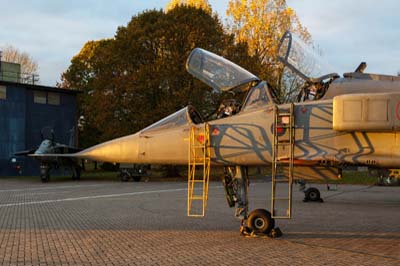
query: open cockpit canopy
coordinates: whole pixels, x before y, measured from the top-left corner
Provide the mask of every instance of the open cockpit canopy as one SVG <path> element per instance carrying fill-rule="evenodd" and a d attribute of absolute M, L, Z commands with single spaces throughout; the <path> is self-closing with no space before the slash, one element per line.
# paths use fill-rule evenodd
<path fill-rule="evenodd" d="M 331 71 L 331 67 L 323 61 L 321 56 L 319 52 L 309 44 L 295 35 L 288 31 L 287 30 L 281 39 L 278 50 L 278 59 L 287 67 L 297 75 L 301 77 L 304 80 L 310 83 L 317 83 L 322 81 L 325 79 L 335 77 L 335 78 L 340 76 L 338 74 Z"/>
<path fill-rule="evenodd" d="M 196 47 L 191 53 L 188 58 L 186 65 L 187 71 L 195 77 L 199 79 L 217 91 L 229 91 L 242 86 L 251 82 L 259 82 L 260 79 L 248 71 L 226 59 L 213 53 Z"/>

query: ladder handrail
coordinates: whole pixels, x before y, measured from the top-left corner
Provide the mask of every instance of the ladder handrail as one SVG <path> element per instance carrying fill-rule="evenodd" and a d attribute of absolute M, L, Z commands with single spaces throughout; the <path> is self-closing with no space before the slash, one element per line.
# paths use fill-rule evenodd
<path fill-rule="evenodd" d="M 293 175 L 294 167 L 294 155 L 295 133 L 295 118 L 294 105 L 292 102 L 287 112 L 287 108 L 281 108 L 281 111 L 278 106 L 274 106 L 273 138 L 272 156 L 271 160 L 272 164 L 272 180 L 271 210 L 272 218 L 281 219 L 291 219 L 292 201 Z M 275 203 L 279 200 L 287 200 L 288 202 L 286 212 L 286 216 L 282 215 L 275 215 Z M 278 132 L 278 126 L 281 121 L 279 121 L 279 117 L 285 117 L 289 116 L 288 125 L 284 126 L 280 126 L 289 130 L 289 138 L 287 141 L 287 134 L 284 134 L 284 136 L 280 136 Z M 279 161 L 279 147 L 281 146 L 289 147 L 289 161 Z M 276 197 L 277 184 L 287 184 L 288 191 L 287 192 L 288 197 Z M 279 169 L 278 166 L 280 164 L 288 166 L 288 173 L 287 178 L 283 179 L 277 178 Z M 280 138 L 286 136 L 286 138 L 283 142 Z"/>
<path fill-rule="evenodd" d="M 207 207 L 209 180 L 211 155 L 210 150 L 211 149 L 210 142 L 210 135 L 209 124 L 205 123 L 201 129 L 197 126 L 192 126 L 190 130 L 188 158 L 188 187 L 187 210 L 187 215 L 194 217 L 202 217 L 205 215 L 206 205 Z M 195 200 L 201 200 L 202 204 L 201 213 L 193 213 L 192 206 L 192 202 Z M 202 166 L 203 172 L 202 179 L 196 179 L 196 166 Z M 195 194 L 196 188 L 201 190 L 201 194 Z M 198 137 L 202 135 L 204 140 L 200 141 Z M 201 187 L 195 185 L 200 182 Z"/>

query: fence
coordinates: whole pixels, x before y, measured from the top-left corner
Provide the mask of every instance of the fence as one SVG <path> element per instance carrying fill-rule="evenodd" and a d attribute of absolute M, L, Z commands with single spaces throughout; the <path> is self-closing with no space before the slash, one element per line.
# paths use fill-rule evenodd
<path fill-rule="evenodd" d="M 34 85 L 39 83 L 39 75 L 35 74 L 21 73 L 19 72 L 3 71 L 0 70 L 0 80 L 3 81 L 15 82 L 19 83 L 30 84 Z"/>

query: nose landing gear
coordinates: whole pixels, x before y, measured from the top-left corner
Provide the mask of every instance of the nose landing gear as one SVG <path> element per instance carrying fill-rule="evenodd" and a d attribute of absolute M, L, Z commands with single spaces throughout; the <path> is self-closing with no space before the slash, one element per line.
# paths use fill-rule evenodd
<path fill-rule="evenodd" d="M 224 186 L 225 194 L 229 207 L 233 207 L 236 206 L 235 216 L 241 219 L 240 233 L 247 237 L 278 237 L 282 235 L 282 233 L 279 228 L 275 228 L 275 220 L 271 217 L 271 213 L 264 209 L 258 209 L 254 210 L 248 214 L 248 187 L 249 185 L 248 172 L 246 167 L 237 166 L 235 167 L 225 167 L 225 174 L 222 180 Z"/>

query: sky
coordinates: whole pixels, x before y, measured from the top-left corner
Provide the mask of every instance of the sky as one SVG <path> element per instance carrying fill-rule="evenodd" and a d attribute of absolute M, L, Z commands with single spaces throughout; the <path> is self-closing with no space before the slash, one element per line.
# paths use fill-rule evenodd
<path fill-rule="evenodd" d="M 40 81 L 41 85 L 55 86 L 61 75 L 69 66 L 73 56 L 78 53 L 87 41 L 113 37 L 118 27 L 127 25 L 133 15 L 148 9 L 162 9 L 170 0 L 115 0 L 111 1 L 103 0 L 70 0 L 66 1 L 42 0 L 25 1 L 21 0 L 0 0 L 0 26 L 0 46 L 11 45 L 32 56 L 39 66 Z M 307 27 L 313 38 L 314 42 L 323 52 L 324 60 L 339 74 L 352 71 L 364 60 L 368 65 L 366 72 L 396 75 L 400 68 L 400 0 L 332 0 L 328 1 L 306 0 L 287 0 L 288 5 L 294 9 L 299 17 L 302 24 Z M 209 0 L 213 10 L 217 12 L 224 21 L 228 0 Z"/>

